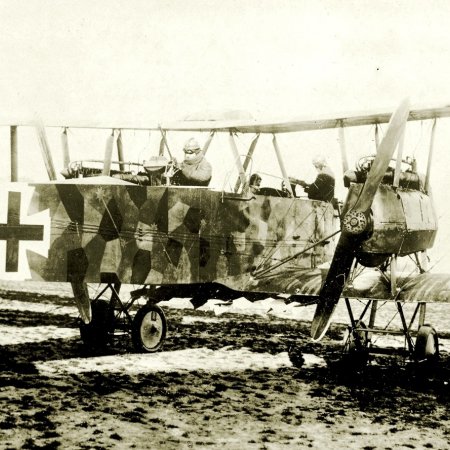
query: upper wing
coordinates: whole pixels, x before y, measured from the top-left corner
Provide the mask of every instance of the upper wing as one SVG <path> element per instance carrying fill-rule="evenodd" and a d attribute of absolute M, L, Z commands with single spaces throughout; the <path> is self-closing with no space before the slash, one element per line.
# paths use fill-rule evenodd
<path fill-rule="evenodd" d="M 327 129 L 331 128 L 361 126 L 375 124 L 388 123 L 392 114 L 392 110 L 367 113 L 355 113 L 288 121 L 264 122 L 253 120 L 214 120 L 194 121 L 188 120 L 180 122 L 169 123 L 161 125 L 164 129 L 176 131 L 207 131 L 211 130 L 220 131 L 228 131 L 230 130 L 243 133 L 280 133 Z M 450 117 L 450 104 L 445 106 L 420 109 L 412 109 L 409 114 L 408 121 L 417 120 L 423 120 L 437 118 Z"/>
<path fill-rule="evenodd" d="M 161 129 L 172 131 L 189 131 L 193 132 L 200 131 L 232 131 L 244 133 L 283 133 L 344 127 L 348 127 L 387 123 L 392 115 L 392 110 L 331 115 L 327 116 L 286 121 L 272 121 L 268 122 L 255 120 L 242 114 L 236 115 L 232 118 L 226 115 L 216 116 L 217 119 L 206 115 L 205 120 L 201 120 L 199 115 L 192 117 L 196 120 L 187 120 L 158 124 L 146 122 L 118 123 L 92 121 L 88 122 L 82 121 L 67 123 L 46 123 L 46 127 L 94 128 L 107 129 L 157 130 Z M 414 108 L 410 110 L 408 120 L 424 120 L 428 119 L 450 117 L 450 104 L 428 108 Z M 4 120 L 0 119 L 0 126 L 36 126 L 36 120 L 8 119 Z"/>

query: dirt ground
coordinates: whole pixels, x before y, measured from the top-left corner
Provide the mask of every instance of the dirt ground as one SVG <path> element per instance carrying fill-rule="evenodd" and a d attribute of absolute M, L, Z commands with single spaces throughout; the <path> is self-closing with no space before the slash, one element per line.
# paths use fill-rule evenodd
<path fill-rule="evenodd" d="M 173 364 L 164 370 L 97 370 L 44 372 L 41 364 L 51 364 L 57 368 L 70 358 L 69 367 L 91 360 L 76 334 L 77 321 L 73 314 L 44 313 L 31 310 L 0 309 L 0 327 L 21 327 L 25 333 L 40 333 L 32 327 L 42 326 L 73 330 L 73 334 L 60 338 L 47 337 L 26 342 L 4 342 L 0 347 L 1 378 L 0 445 L 2 449 L 72 448 L 101 449 L 121 448 L 177 449 L 202 448 L 244 449 L 310 448 L 321 449 L 450 449 L 450 356 L 444 352 L 437 368 L 419 368 L 398 357 L 377 357 L 363 371 L 350 371 L 348 366 L 336 363 L 343 326 L 333 326 L 328 336 L 318 344 L 309 340 L 309 322 L 234 314 L 215 317 L 212 313 L 189 310 L 166 309 L 169 324 L 168 337 L 161 353 L 136 357 L 151 365 L 160 356 Z M 305 354 L 323 357 L 329 364 L 306 364 L 301 368 L 292 367 L 286 352 L 294 342 Z M 117 342 L 106 356 L 98 355 L 91 361 L 119 361 L 131 355 L 132 349 L 128 341 Z M 21 292 L 20 301 L 68 306 L 70 301 L 63 297 L 27 295 Z M 193 361 L 177 361 L 181 354 L 188 359 L 194 358 L 195 350 L 205 355 L 202 365 L 196 366 Z M 259 363 L 236 367 L 231 355 L 241 355 L 244 364 L 252 358 Z M 221 358 L 221 369 L 215 368 L 216 355 Z M 272 357 L 282 362 L 273 365 L 267 363 Z M 193 353 L 179 352 L 191 348 Z"/>

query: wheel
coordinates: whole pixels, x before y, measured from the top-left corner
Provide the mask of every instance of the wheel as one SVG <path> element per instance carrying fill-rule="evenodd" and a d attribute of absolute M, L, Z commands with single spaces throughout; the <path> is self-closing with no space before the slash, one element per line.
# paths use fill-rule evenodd
<path fill-rule="evenodd" d="M 363 368 L 367 365 L 369 358 L 369 353 L 368 349 L 369 343 L 369 332 L 364 330 L 367 328 L 363 321 L 358 321 L 356 324 L 357 329 L 353 329 L 349 326 L 344 339 L 343 353 L 341 363 L 349 370 L 355 370 L 357 371 Z"/>
<path fill-rule="evenodd" d="M 418 361 L 437 361 L 439 357 L 438 335 L 436 331 L 432 326 L 428 325 L 422 325 L 419 329 L 416 339 L 415 350 L 415 359 Z"/>
<path fill-rule="evenodd" d="M 358 352 L 366 352 L 368 345 L 369 341 L 368 332 L 364 330 L 368 328 L 366 326 L 363 321 L 359 321 L 355 324 L 358 329 L 352 331 L 351 327 L 348 327 L 346 334 L 344 337 L 344 345 L 343 352 L 346 354 L 350 354 Z"/>
<path fill-rule="evenodd" d="M 98 299 L 91 302 L 92 315 L 92 319 L 89 324 L 81 323 L 80 326 L 80 336 L 85 346 L 91 350 L 103 350 L 110 342 L 112 333 L 114 329 L 114 311 L 107 300 Z"/>
<path fill-rule="evenodd" d="M 167 324 L 165 315 L 162 309 L 158 306 L 154 304 L 148 303 L 139 309 L 133 320 L 132 331 L 132 338 L 135 349 L 140 352 L 155 352 L 160 349 L 166 336 L 167 328 Z"/>

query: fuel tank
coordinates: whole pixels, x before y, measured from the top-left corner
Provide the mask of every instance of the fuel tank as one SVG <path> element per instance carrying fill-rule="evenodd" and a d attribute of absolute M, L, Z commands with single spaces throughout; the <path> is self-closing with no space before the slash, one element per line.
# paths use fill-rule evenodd
<path fill-rule="evenodd" d="M 361 262 L 368 261 L 374 261 L 377 256 L 397 254 L 401 256 L 425 250 L 433 246 L 437 231 L 437 217 L 433 206 L 432 197 L 418 190 L 395 188 L 391 185 L 381 184 L 375 196 L 372 206 L 372 215 L 373 227 L 368 237 L 362 244 L 359 250 Z M 351 185 L 349 190 L 348 205 L 354 205 L 364 185 L 357 183 Z"/>

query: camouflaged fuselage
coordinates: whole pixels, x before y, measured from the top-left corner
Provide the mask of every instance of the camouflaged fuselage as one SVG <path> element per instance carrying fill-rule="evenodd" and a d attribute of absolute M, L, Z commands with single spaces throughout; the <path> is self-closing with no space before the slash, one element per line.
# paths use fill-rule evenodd
<path fill-rule="evenodd" d="M 2 196 L 8 212 L 0 221 L 0 244 L 6 247 L 0 275 L 3 279 L 31 279 L 47 281 L 96 283 L 104 280 L 105 276 L 113 274 L 121 283 L 164 285 L 218 282 L 237 290 L 260 290 L 267 292 L 311 293 L 311 284 L 317 294 L 322 279 L 321 272 L 317 267 L 331 259 L 335 247 L 332 239 L 313 245 L 327 237 L 338 227 L 332 206 L 328 203 L 300 198 L 287 198 L 257 195 L 252 197 L 195 187 L 147 187 L 128 184 L 83 184 L 64 183 L 29 184 L 17 183 L 8 185 Z M 298 277 L 315 280 L 299 292 Z"/>

